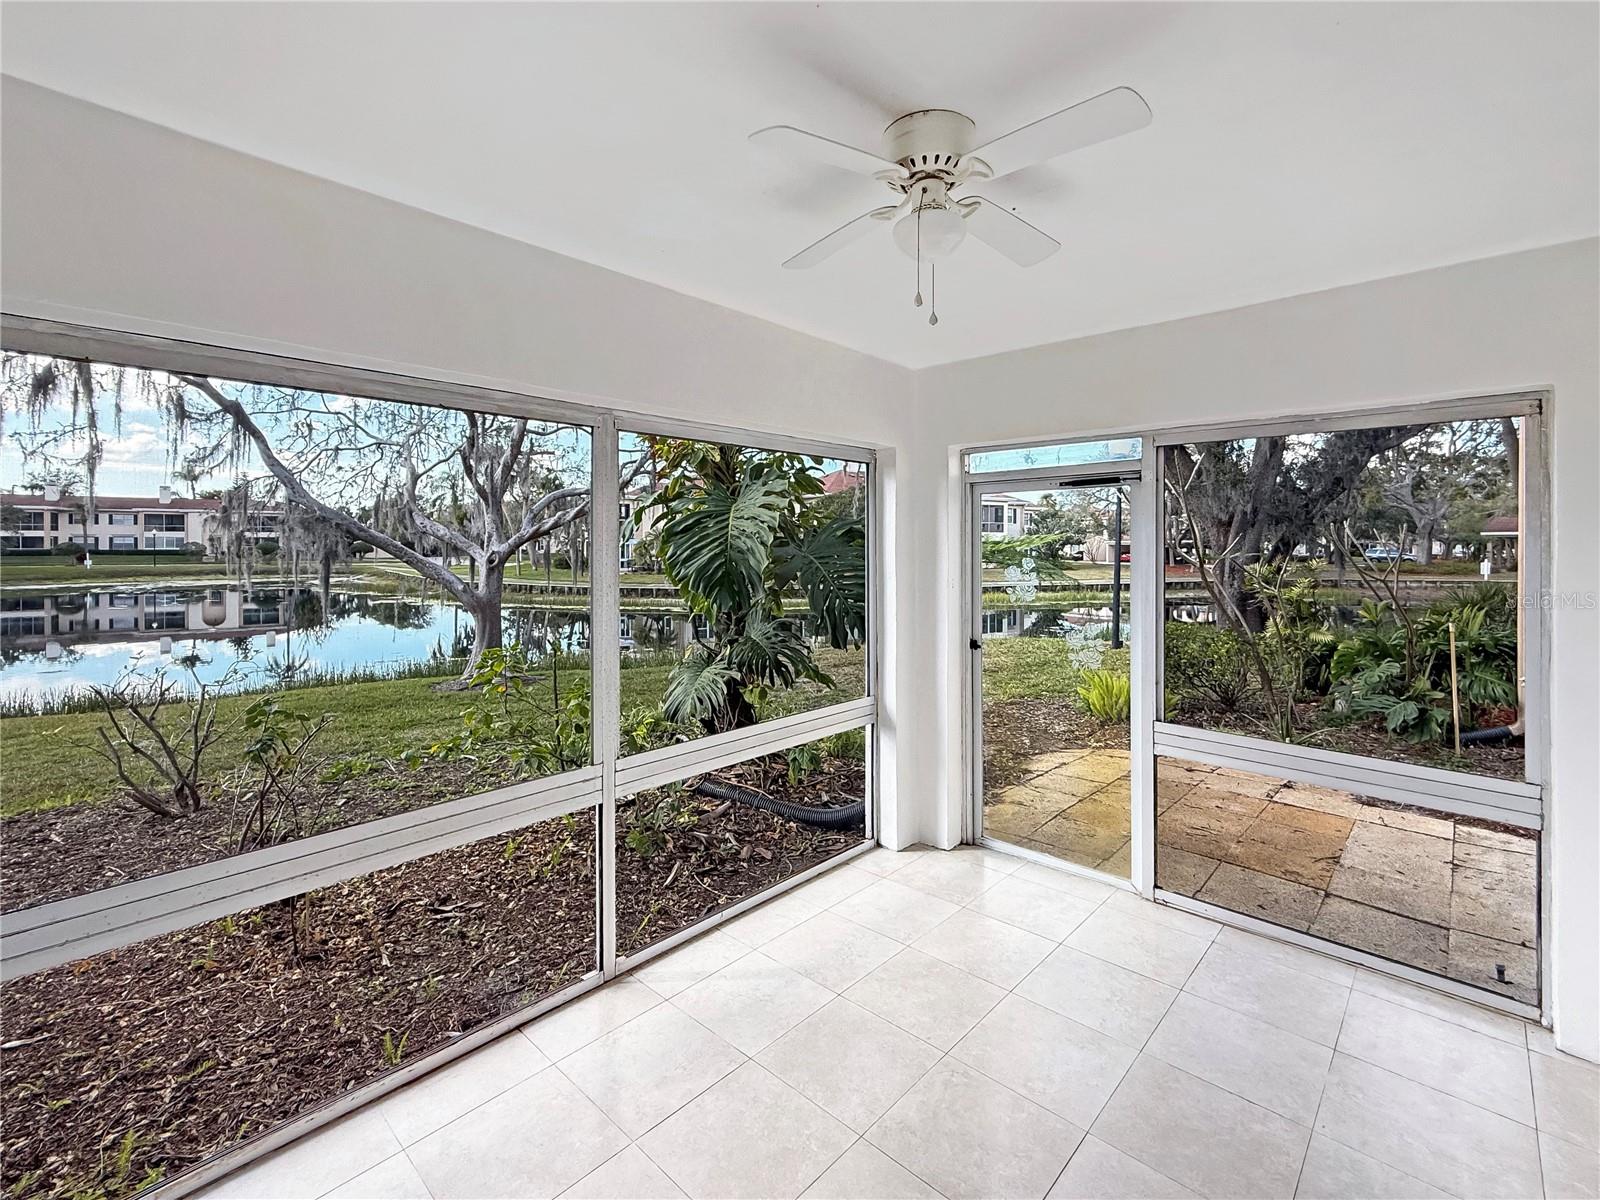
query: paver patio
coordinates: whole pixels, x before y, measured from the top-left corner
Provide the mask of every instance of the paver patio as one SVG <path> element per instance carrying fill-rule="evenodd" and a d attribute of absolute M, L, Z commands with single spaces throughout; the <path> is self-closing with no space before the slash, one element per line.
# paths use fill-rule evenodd
<path fill-rule="evenodd" d="M 1345 793 L 1197 763 L 1162 759 L 1157 770 L 1157 883 L 1167 889 L 1525 1001 L 1537 1003 L 1537 837 L 1435 812 L 1389 807 Z M 1114 875 L 1128 876 L 1131 833 L 1127 750 L 1055 750 L 1026 761 L 1022 781 L 987 798 L 983 825 L 987 835 Z"/>

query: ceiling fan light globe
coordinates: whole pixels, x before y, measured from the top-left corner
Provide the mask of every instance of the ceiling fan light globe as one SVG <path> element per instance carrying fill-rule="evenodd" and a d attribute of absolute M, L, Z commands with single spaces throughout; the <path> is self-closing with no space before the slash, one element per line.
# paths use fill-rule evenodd
<path fill-rule="evenodd" d="M 966 225 L 961 213 L 952 207 L 929 207 L 922 210 L 920 216 L 920 250 L 922 258 L 932 260 L 947 256 L 960 246 L 966 235 Z M 893 232 L 895 242 L 907 256 L 915 258 L 918 252 L 918 213 L 914 211 L 897 220 Z"/>

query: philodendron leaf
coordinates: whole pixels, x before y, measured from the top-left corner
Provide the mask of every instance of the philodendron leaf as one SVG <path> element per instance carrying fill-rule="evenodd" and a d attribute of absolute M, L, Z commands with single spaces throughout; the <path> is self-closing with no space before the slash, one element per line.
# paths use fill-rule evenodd
<path fill-rule="evenodd" d="M 717 484 L 671 512 L 661 526 L 661 552 L 668 577 L 698 600 L 719 612 L 739 611 L 750 607 L 762 591 L 776 529 L 788 503 L 785 483 L 780 479 L 747 479 L 734 491 Z"/>
<path fill-rule="evenodd" d="M 727 684 L 739 674 L 724 661 L 704 647 L 694 647 L 671 671 L 662 705 L 664 714 L 670 722 L 707 721 L 723 712 L 727 706 Z"/>
<path fill-rule="evenodd" d="M 813 529 L 797 542 L 781 542 L 773 548 L 774 575 L 781 589 L 797 581 L 805 594 L 812 613 L 833 648 L 842 649 L 865 637 L 866 613 L 866 571 L 865 532 L 860 518 L 841 516 Z"/>

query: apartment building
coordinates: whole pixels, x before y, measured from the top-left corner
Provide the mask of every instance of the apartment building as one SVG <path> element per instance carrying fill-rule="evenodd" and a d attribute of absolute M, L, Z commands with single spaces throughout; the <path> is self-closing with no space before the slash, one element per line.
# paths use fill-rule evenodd
<path fill-rule="evenodd" d="M 49 486 L 41 491 L 0 493 L 0 545 L 15 550 L 42 550 L 74 542 L 93 551 L 179 551 L 189 544 L 198 544 L 213 552 L 219 528 L 220 500 L 215 498 L 184 498 L 163 485 L 156 496 L 96 495 L 91 514 L 86 499 Z M 251 532 L 258 540 L 277 536 L 282 512 L 272 508 L 251 516 Z"/>

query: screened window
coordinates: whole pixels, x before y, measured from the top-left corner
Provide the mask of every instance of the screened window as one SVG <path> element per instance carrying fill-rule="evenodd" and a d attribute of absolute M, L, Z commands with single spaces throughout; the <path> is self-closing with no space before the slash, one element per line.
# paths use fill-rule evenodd
<path fill-rule="evenodd" d="M 1519 417 L 1270 436 L 1162 448 L 1166 505 L 1165 685 L 1167 722 L 1508 779 L 1524 778 L 1522 596 L 1519 568 L 1523 557 L 1522 447 Z"/>
<path fill-rule="evenodd" d="M 7 354 L 3 381 L 10 441 L 0 457 L 3 490 L 33 473 L 92 475 L 94 493 L 144 499 L 153 509 L 176 483 L 201 496 L 214 588 L 188 590 L 199 564 L 176 555 L 157 563 L 103 558 L 71 580 L 72 592 L 45 593 L 54 613 L 142 609 L 142 615 L 65 621 L 53 646 L 32 645 L 0 658 L 3 816 L 0 855 L 7 912 L 590 766 L 588 596 L 534 597 L 507 583 L 529 567 L 538 538 L 587 543 L 591 439 L 588 427 L 458 409 L 136 369 L 93 368 L 91 396 L 52 391 L 39 411 L 23 403 L 34 380 L 52 379 L 47 358 Z M 109 428 L 118 395 L 146 399 L 154 437 L 178 450 L 140 464 L 87 458 L 78 432 L 91 405 Z M 110 538 L 111 550 L 181 551 L 186 544 L 184 512 L 142 512 L 143 533 Z M 5 584 L 38 587 L 59 577 L 52 563 L 34 580 L 8 565 Z M 222 463 L 186 482 L 168 473 L 182 463 Z M 114 525 L 134 526 L 136 511 L 106 513 Z M 286 487 L 271 465 L 291 466 L 295 484 Z M 187 419 L 177 428 L 169 415 L 181 403 Z M 241 437 L 242 455 L 221 453 Z"/>
<path fill-rule="evenodd" d="M 3 1183 L 8 1195 L 125 1197 L 280 1125 L 589 975 L 596 969 L 594 812 L 587 809 L 500 833 L 259 907 L 248 909 L 9 981 L 0 1013 L 0 1037 L 9 1045 L 0 1064 L 0 1097 L 7 1116 Z M 515 1032 L 516 1039 L 532 1065 L 539 1055 Z"/>
<path fill-rule="evenodd" d="M 746 446 L 622 434 L 620 479 L 636 495 L 620 534 L 631 572 L 622 579 L 625 630 L 621 677 L 622 753 L 626 756 L 862 698 L 866 693 L 866 634 L 868 610 L 866 465 Z"/>

